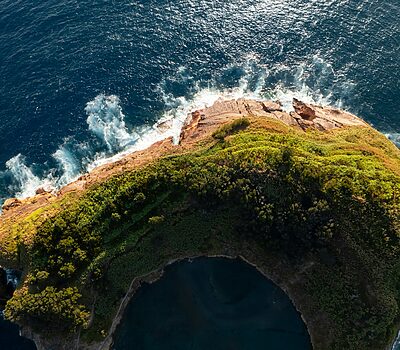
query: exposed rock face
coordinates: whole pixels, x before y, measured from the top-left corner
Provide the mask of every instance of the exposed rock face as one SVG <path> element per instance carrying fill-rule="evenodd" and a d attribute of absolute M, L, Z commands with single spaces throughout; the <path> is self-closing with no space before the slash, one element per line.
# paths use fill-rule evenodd
<path fill-rule="evenodd" d="M 336 109 L 328 107 L 321 107 L 294 100 L 293 105 L 294 111 L 289 113 L 284 111 L 278 102 L 240 99 L 226 101 L 218 100 L 213 106 L 190 113 L 181 132 L 179 145 L 174 145 L 171 138 L 156 143 L 145 150 L 132 153 L 115 162 L 98 167 L 88 174 L 83 175 L 76 181 L 66 186 L 55 194 L 47 192 L 43 189 L 38 189 L 34 197 L 22 200 L 14 199 L 7 200 L 3 207 L 3 213 L 0 217 L 0 240 L 2 233 L 2 227 L 14 222 L 17 217 L 27 216 L 34 211 L 55 201 L 59 201 L 66 196 L 83 191 L 93 184 L 103 181 L 114 174 L 135 169 L 165 155 L 177 154 L 190 150 L 200 141 L 210 136 L 220 126 L 242 117 L 251 116 L 276 120 L 296 129 L 301 133 L 309 130 L 324 131 L 350 126 L 369 127 L 366 123 L 352 114 Z M 55 339 L 49 339 L 34 333 L 26 327 L 23 334 L 35 341 L 39 350 L 55 348 L 60 350 L 73 347 L 83 349 L 90 349 L 79 343 L 79 334 L 71 335 L 71 341 L 66 343 L 65 338 Z M 169 127 L 168 121 L 157 126 L 162 130 Z M 297 281 L 290 281 L 287 291 L 290 291 L 290 285 L 294 285 Z M 246 260 L 251 260 L 254 254 L 253 250 Z M 93 347 L 93 349 L 106 349 L 108 345 L 104 347 Z M 226 255 L 235 256 L 239 254 L 234 252 Z M 267 266 L 263 272 L 269 276 Z M 284 282 L 274 278 L 280 285 Z"/>
<path fill-rule="evenodd" d="M 315 109 L 312 108 L 306 104 L 296 99 L 294 99 L 293 102 L 293 106 L 297 114 L 302 118 L 309 121 L 313 121 L 316 117 L 316 114 Z"/>
<path fill-rule="evenodd" d="M 1 229 L 2 220 L 10 216 L 14 216 L 23 215 L 27 213 L 30 213 L 39 208 L 48 204 L 57 198 L 54 194 L 46 192 L 26 199 L 22 199 L 13 198 L 6 200 L 2 207 L 2 212 L 0 216 L 0 227 Z"/>
<path fill-rule="evenodd" d="M 45 194 L 45 193 L 49 193 L 51 191 L 48 191 L 42 187 L 38 188 L 36 191 L 36 195 Z"/>
<path fill-rule="evenodd" d="M 288 113 L 282 110 L 282 106 L 277 102 L 240 99 L 228 101 L 218 100 L 213 106 L 193 112 L 182 130 L 180 141 L 196 138 L 209 131 L 210 126 L 226 123 L 235 119 L 249 115 L 257 117 L 265 117 L 279 120 L 288 125 L 300 128 L 303 130 L 312 129 L 325 131 L 346 126 L 368 126 L 365 122 L 356 116 L 344 111 L 329 107 L 322 107 L 304 103 L 298 100 L 294 99 L 293 104 L 294 112 Z"/>
<path fill-rule="evenodd" d="M 306 104 L 294 98 L 293 103 L 295 113 L 291 113 L 292 116 L 296 118 L 299 124 L 304 123 L 312 127 L 322 131 L 348 126 L 368 126 L 364 121 L 352 114 L 341 110 L 330 107 L 324 107 Z M 307 122 L 313 122 L 311 124 Z"/>
<path fill-rule="evenodd" d="M 7 199 L 3 205 L 2 208 L 3 211 L 7 211 L 22 205 L 22 203 L 19 199 L 15 198 L 10 198 L 12 199 Z"/>

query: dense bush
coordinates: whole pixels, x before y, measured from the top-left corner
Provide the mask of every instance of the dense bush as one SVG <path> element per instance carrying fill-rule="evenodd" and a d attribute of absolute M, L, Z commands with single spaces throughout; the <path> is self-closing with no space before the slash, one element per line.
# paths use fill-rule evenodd
<path fill-rule="evenodd" d="M 43 330 L 43 326 L 46 331 L 54 329 L 68 331 L 75 329 L 78 327 L 87 326 L 89 318 L 89 314 L 82 305 L 78 305 L 78 301 L 81 296 L 76 288 L 67 288 L 59 290 L 53 287 L 47 287 L 39 293 L 29 293 L 28 288 L 24 287 L 16 291 L 14 297 L 8 302 L 4 313 L 5 317 L 13 321 L 28 325 L 39 331 Z"/>

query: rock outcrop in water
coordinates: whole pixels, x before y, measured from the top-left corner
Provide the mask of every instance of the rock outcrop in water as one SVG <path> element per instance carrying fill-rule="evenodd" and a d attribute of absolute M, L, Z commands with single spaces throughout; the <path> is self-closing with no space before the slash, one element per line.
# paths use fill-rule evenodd
<path fill-rule="evenodd" d="M 286 291 L 306 321 L 314 349 L 384 349 L 394 336 L 394 328 L 399 317 L 397 295 L 391 286 L 397 282 L 400 232 L 400 152 L 391 142 L 355 115 L 333 108 L 316 106 L 293 100 L 293 112 L 285 112 L 278 102 L 239 99 L 228 101 L 219 100 L 212 106 L 192 113 L 183 128 L 178 146 L 170 138 L 157 143 L 145 150 L 133 153 L 116 162 L 99 167 L 55 193 L 40 191 L 32 198 L 7 200 L 0 218 L 0 264 L 25 269 L 26 278 L 6 307 L 6 316 L 22 325 L 41 349 L 70 349 L 72 343 L 79 349 L 106 349 L 110 347 L 113 333 L 128 301 L 143 281 L 152 281 L 160 277 L 164 265 L 189 256 L 241 256 Z M 57 304 L 66 307 L 59 314 Z"/>

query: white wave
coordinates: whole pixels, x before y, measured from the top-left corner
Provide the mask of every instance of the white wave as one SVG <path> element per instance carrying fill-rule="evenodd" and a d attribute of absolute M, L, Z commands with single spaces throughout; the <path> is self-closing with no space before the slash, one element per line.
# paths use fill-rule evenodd
<path fill-rule="evenodd" d="M 306 103 L 315 104 L 324 106 L 328 105 L 343 109 L 347 107 L 342 100 L 350 96 L 355 86 L 354 82 L 348 81 L 342 81 L 338 82 L 338 73 L 333 69 L 332 65 L 316 55 L 310 62 L 301 62 L 295 70 L 283 65 L 274 67 L 272 75 L 280 78 L 278 84 L 268 88 L 269 95 L 282 103 L 283 109 L 288 112 L 293 111 L 292 101 L 294 97 Z"/>
<path fill-rule="evenodd" d="M 4 269 L 6 272 L 7 284 L 10 283 L 11 283 L 15 291 L 19 282 L 18 272 L 17 274 L 16 270 L 10 269 Z"/>
<path fill-rule="evenodd" d="M 334 99 L 332 89 L 338 89 L 341 97 L 349 95 L 354 87 L 353 82 L 343 82 L 338 85 L 328 81 L 334 79 L 335 73 L 332 66 L 317 56 L 313 57 L 312 61 L 300 63 L 295 71 L 288 67 L 279 65 L 271 69 L 265 65 L 259 64 L 257 56 L 248 54 L 241 63 L 226 66 L 226 70 L 233 69 L 239 69 L 243 72 L 236 85 L 229 88 L 222 87 L 213 79 L 204 87 L 191 76 L 186 67 L 179 67 L 176 74 L 168 78 L 171 82 L 184 84 L 189 91 L 188 96 L 176 96 L 168 90 L 165 79 L 158 85 L 158 92 L 165 106 L 165 111 L 159 121 L 151 127 L 143 127 L 132 132 L 127 130 L 123 122 L 124 118 L 118 99 L 114 96 L 107 96 L 101 95 L 96 98 L 94 104 L 98 106 L 98 102 L 110 99 L 111 103 L 101 103 L 105 115 L 109 114 L 108 108 L 111 108 L 112 117 L 106 120 L 116 120 L 116 124 L 122 125 L 124 136 L 127 132 L 131 137 L 125 136 L 123 139 L 132 141 L 125 145 L 122 151 L 110 157 L 103 153 L 97 154 L 94 161 L 86 168 L 90 171 L 97 166 L 118 160 L 129 153 L 147 148 L 154 143 L 169 137 L 173 138 L 177 143 L 183 125 L 189 113 L 212 105 L 218 100 L 227 100 L 244 98 L 262 100 L 279 100 L 282 104 L 284 110 L 289 111 L 293 110 L 292 103 L 294 97 L 308 103 L 323 105 L 331 105 L 340 108 L 344 107 L 341 99 Z M 281 80 L 278 84 L 272 85 L 267 81 L 270 77 Z"/>
<path fill-rule="evenodd" d="M 301 64 L 293 75 L 293 81 L 292 85 L 287 86 L 282 82 L 273 87 L 270 91 L 271 95 L 282 104 L 282 107 L 285 111 L 290 112 L 294 110 L 292 103 L 294 98 L 302 101 L 306 103 L 322 105 L 328 105 L 332 104 L 331 97 L 331 93 L 326 94 L 324 95 L 316 86 L 312 87 L 307 83 L 306 78 L 307 74 L 304 68 L 304 64 Z"/>
<path fill-rule="evenodd" d="M 59 166 L 61 175 L 56 181 L 56 187 L 61 187 L 75 180 L 80 174 L 81 170 L 81 164 L 82 160 L 78 159 L 76 155 L 68 147 L 68 142 L 66 141 L 52 156 L 57 162 Z"/>
<path fill-rule="evenodd" d="M 129 145 L 134 143 L 137 139 L 136 133 L 129 133 L 125 124 L 124 115 L 121 108 L 119 98 L 114 95 L 107 96 L 103 94 L 99 94 L 94 100 L 87 103 L 85 110 L 88 115 L 87 119 L 87 123 L 90 131 L 100 138 L 105 144 L 110 152 L 117 152 L 123 150 Z"/>
<path fill-rule="evenodd" d="M 95 160 L 88 166 L 87 170 L 90 171 L 95 167 L 115 161 L 132 152 L 142 150 L 147 148 L 156 142 L 172 137 L 174 142 L 178 143 L 181 130 L 189 114 L 193 111 L 211 106 L 219 99 L 226 100 L 244 98 L 252 98 L 259 99 L 265 75 L 261 74 L 256 80 L 256 90 L 249 89 L 250 79 L 254 77 L 251 73 L 251 69 L 247 67 L 245 75 L 241 78 L 237 87 L 221 90 L 214 86 L 202 88 L 195 84 L 194 92 L 190 97 L 180 96 L 175 96 L 171 93 L 166 92 L 164 84 L 160 84 L 158 91 L 165 105 L 165 111 L 160 119 L 152 127 L 143 127 L 133 131 L 134 135 L 134 141 L 127 145 L 124 150 L 110 157 L 105 157 L 104 154 L 98 154 Z M 177 73 L 183 75 L 182 79 L 186 82 L 189 78 L 185 69 L 181 67 Z M 175 76 L 173 80 L 178 79 Z M 121 109 L 118 109 L 122 115 Z"/>
<path fill-rule="evenodd" d="M 6 162 L 6 166 L 13 178 L 17 183 L 19 190 L 15 195 L 16 197 L 23 198 L 29 197 L 35 195 L 37 189 L 41 187 L 45 188 L 46 190 L 50 190 L 53 186 L 52 182 L 49 178 L 41 179 L 33 173 L 31 169 L 25 163 L 24 157 L 20 153 Z"/>
<path fill-rule="evenodd" d="M 393 344 L 391 350 L 399 350 L 400 348 L 400 333 L 399 331 L 396 339 Z"/>

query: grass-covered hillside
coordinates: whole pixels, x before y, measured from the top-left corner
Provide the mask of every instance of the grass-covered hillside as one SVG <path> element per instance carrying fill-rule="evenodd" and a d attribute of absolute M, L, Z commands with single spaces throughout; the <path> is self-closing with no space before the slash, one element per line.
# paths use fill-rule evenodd
<path fill-rule="evenodd" d="M 248 117 L 224 126 L 188 150 L 158 159 L 137 169 L 116 174 L 80 193 L 72 193 L 55 202 L 1 228 L 0 256 L 3 263 L 24 268 L 24 281 L 8 303 L 5 312 L 6 317 L 49 337 L 79 331 L 83 342 L 100 341 L 106 337 L 121 302 L 135 276 L 143 276 L 176 258 L 213 254 L 241 255 L 258 266 L 287 291 L 304 317 L 310 331 L 315 349 L 358 350 L 383 350 L 394 337 L 400 318 L 400 153 L 385 137 L 369 127 L 348 127 L 325 132 L 299 130 L 267 118 Z"/>

